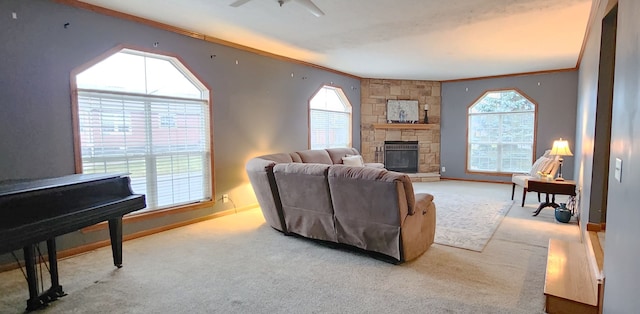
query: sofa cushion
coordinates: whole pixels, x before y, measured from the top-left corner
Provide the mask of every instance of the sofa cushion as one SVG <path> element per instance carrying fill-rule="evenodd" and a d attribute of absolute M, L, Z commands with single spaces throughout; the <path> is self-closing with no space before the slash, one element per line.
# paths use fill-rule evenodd
<path fill-rule="evenodd" d="M 331 159 L 333 164 L 342 164 L 342 157 L 344 157 L 348 155 L 359 155 L 359 153 L 357 149 L 353 148 L 327 148 L 326 150 L 330 156 Z"/>
<path fill-rule="evenodd" d="M 418 215 L 408 215 L 409 202 L 414 208 L 415 198 L 412 187 L 405 189 L 404 182 L 411 183 L 407 175 L 378 168 L 360 167 L 353 167 L 341 165 L 334 165 L 329 168 L 328 180 L 333 204 L 336 230 L 338 242 L 381 253 L 402 260 L 401 233 L 403 222 L 409 217 L 413 217 Z"/>
<path fill-rule="evenodd" d="M 329 177 L 342 177 L 365 181 L 401 182 L 405 191 L 408 210 L 410 215 L 414 213 L 415 197 L 412 182 L 406 174 L 373 167 L 350 167 L 342 165 L 335 165 L 329 168 Z"/>
<path fill-rule="evenodd" d="M 273 153 L 275 154 L 270 154 L 256 157 L 260 159 L 272 161 L 278 163 L 288 163 L 292 162 L 292 158 L 291 158 L 290 154 L 282 153 Z"/>
<path fill-rule="evenodd" d="M 313 163 L 303 164 L 305 163 L 284 163 L 282 164 L 276 164 L 273 168 L 274 174 L 284 174 L 305 175 L 323 177 L 327 177 L 328 169 L 330 165 Z"/>
<path fill-rule="evenodd" d="M 332 202 L 327 177 L 329 165 L 300 163 L 276 164 L 273 169 L 280 196 L 285 223 L 288 231 L 310 238 L 337 242 L 334 224 Z"/>
<path fill-rule="evenodd" d="M 300 158 L 301 162 L 306 163 L 315 163 L 331 165 L 334 164 L 329 154 L 326 150 L 322 149 L 312 150 L 296 151 L 297 154 Z"/>
<path fill-rule="evenodd" d="M 290 157 L 291 157 L 293 162 L 297 163 L 301 163 L 303 162 L 300 156 L 297 152 L 293 152 L 289 153 Z"/>
<path fill-rule="evenodd" d="M 514 183 L 525 188 L 528 188 L 528 180 L 535 179 L 538 177 L 529 176 L 528 174 L 513 174 L 512 177 L 512 183 Z"/>

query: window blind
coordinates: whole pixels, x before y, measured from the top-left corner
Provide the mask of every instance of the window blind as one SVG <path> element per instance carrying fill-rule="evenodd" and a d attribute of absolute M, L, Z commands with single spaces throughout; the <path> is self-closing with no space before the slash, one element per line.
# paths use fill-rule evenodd
<path fill-rule="evenodd" d="M 534 124 L 535 116 L 533 112 L 512 112 L 508 113 L 477 113 L 469 114 L 468 153 L 468 169 L 476 171 L 499 172 L 527 172 L 531 167 L 531 157 L 533 153 Z"/>
<path fill-rule="evenodd" d="M 78 109 L 81 155 L 83 173 L 95 173 L 118 172 L 130 173 L 134 193 L 146 194 L 147 206 L 146 211 L 207 200 L 211 200 L 211 166 L 209 124 L 209 110 L 207 101 L 198 99 L 186 99 L 110 92 L 78 90 Z"/>
<path fill-rule="evenodd" d="M 315 149 L 341 147 L 349 147 L 350 121 L 350 113 L 314 109 L 310 109 L 310 129 L 311 149 Z"/>

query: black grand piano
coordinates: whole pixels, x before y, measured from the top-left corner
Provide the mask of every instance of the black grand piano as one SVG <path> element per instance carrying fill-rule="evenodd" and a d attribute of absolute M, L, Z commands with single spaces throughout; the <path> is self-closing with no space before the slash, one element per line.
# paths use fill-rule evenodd
<path fill-rule="evenodd" d="M 66 294 L 59 283 L 58 274 L 55 237 L 104 221 L 108 221 L 114 262 L 117 267 L 122 267 L 122 216 L 145 207 L 145 196 L 133 194 L 130 185 L 130 177 L 122 174 L 77 174 L 55 178 L 31 180 L 17 180 L 0 182 L 0 254 L 23 249 L 29 292 L 27 303 L 27 310 L 37 309 Z M 40 295 L 36 270 L 36 245 L 46 240 L 51 282 L 51 287 Z"/>

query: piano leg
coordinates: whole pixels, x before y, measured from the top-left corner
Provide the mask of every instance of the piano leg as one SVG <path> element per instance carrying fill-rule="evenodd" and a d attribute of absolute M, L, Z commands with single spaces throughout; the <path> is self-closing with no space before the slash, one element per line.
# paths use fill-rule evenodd
<path fill-rule="evenodd" d="M 55 238 L 50 238 L 47 242 L 48 257 L 51 282 L 51 288 L 41 295 L 39 294 L 38 279 L 36 268 L 35 244 L 28 245 L 23 248 L 29 292 L 29 298 L 27 301 L 27 311 L 37 310 L 45 306 L 49 302 L 56 300 L 61 297 L 66 295 L 63 291 L 59 281 L 57 262 L 57 253 L 56 249 Z"/>
<path fill-rule="evenodd" d="M 36 271 L 36 267 L 35 244 L 31 244 L 24 247 L 23 250 L 25 262 L 25 267 L 27 275 L 28 286 L 29 290 L 29 298 L 27 301 L 27 311 L 35 310 L 45 306 L 45 303 L 41 300 L 39 296 L 38 283 L 38 279 Z"/>
<path fill-rule="evenodd" d="M 47 302 L 53 301 L 61 297 L 66 295 L 63 290 L 61 285 L 59 283 L 58 269 L 57 260 L 57 254 L 55 238 L 52 238 L 47 241 L 48 257 L 50 270 L 51 286 L 45 294 L 47 298 Z"/>
<path fill-rule="evenodd" d="M 110 237 L 112 249 L 113 260 L 116 267 L 121 268 L 122 266 L 122 215 L 120 217 L 109 219 L 109 223 Z"/>

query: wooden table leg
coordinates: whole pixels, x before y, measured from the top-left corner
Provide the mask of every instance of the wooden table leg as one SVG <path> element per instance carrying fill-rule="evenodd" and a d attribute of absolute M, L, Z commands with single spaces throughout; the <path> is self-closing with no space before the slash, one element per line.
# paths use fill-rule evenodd
<path fill-rule="evenodd" d="M 550 201 L 548 192 L 546 195 L 545 202 L 541 203 L 537 209 L 534 212 L 533 216 L 537 216 L 541 211 L 543 208 L 548 207 L 553 207 L 554 209 L 560 206 L 556 203 L 555 202 L 555 195 L 554 193 L 552 201 Z"/>

